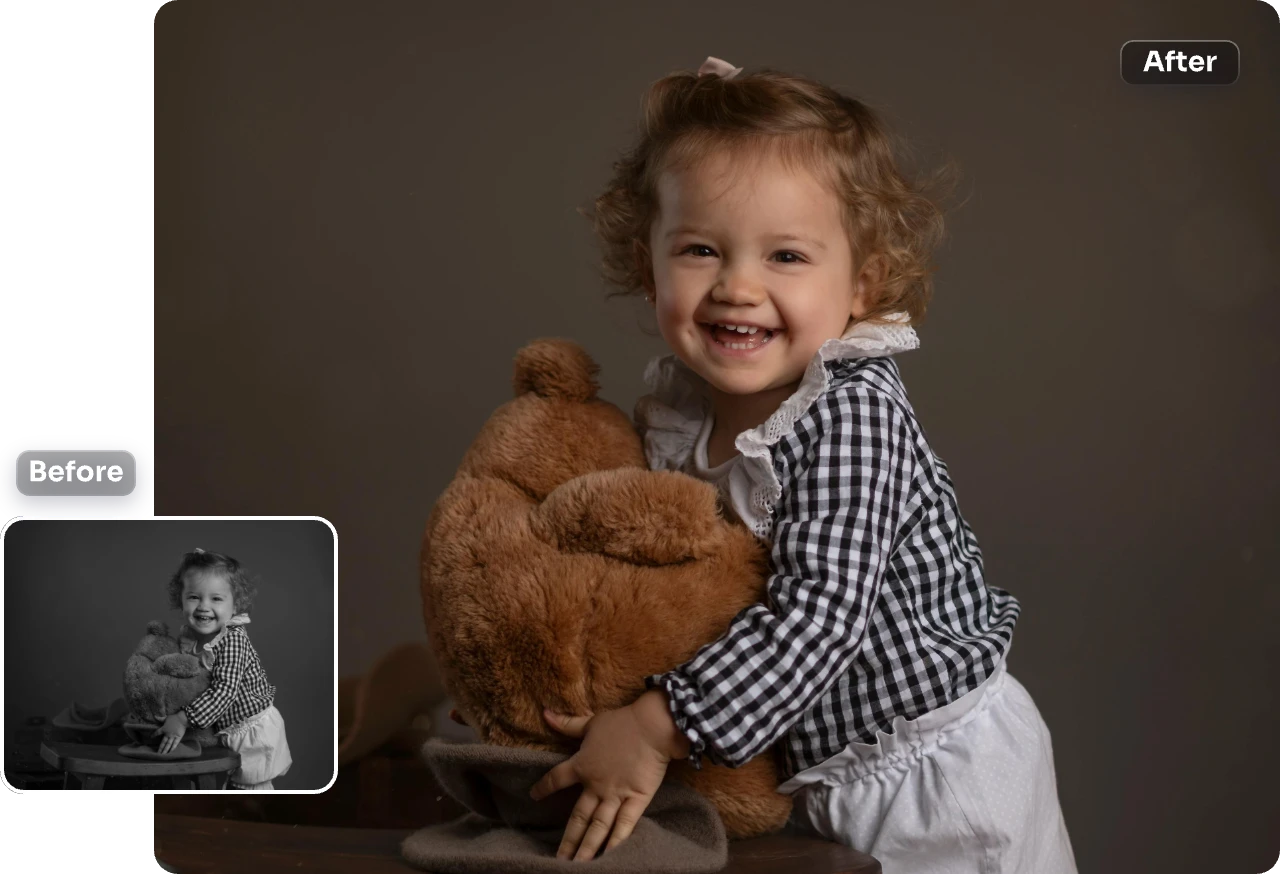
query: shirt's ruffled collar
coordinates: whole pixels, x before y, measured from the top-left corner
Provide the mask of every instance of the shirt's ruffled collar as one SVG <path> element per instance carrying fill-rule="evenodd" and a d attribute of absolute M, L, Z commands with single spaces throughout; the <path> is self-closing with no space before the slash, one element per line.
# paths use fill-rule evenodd
<path fill-rule="evenodd" d="M 248 613 L 240 613 L 232 616 L 220 632 L 209 641 L 203 644 L 198 644 L 195 631 L 185 622 L 179 634 L 179 643 L 180 651 L 187 654 L 198 654 L 202 666 L 207 670 L 211 670 L 215 659 L 213 651 L 223 640 L 232 627 L 249 624 L 251 621 Z"/>
<path fill-rule="evenodd" d="M 807 367 L 795 392 L 762 424 L 736 436 L 735 445 L 741 454 L 741 469 L 751 482 L 749 506 L 734 506 L 740 517 L 757 536 L 767 539 L 772 529 L 772 513 L 782 490 L 773 469 L 770 448 L 794 428 L 795 423 L 828 387 L 826 362 L 839 359 L 882 357 L 917 348 L 920 342 L 905 313 L 893 313 L 876 322 L 858 322 L 841 337 L 824 342 Z M 686 470 L 702 426 L 711 409 L 707 382 L 674 355 L 664 355 L 651 361 L 644 374 L 651 393 L 638 400 L 634 417 L 643 436 L 646 456 L 652 469 Z"/>

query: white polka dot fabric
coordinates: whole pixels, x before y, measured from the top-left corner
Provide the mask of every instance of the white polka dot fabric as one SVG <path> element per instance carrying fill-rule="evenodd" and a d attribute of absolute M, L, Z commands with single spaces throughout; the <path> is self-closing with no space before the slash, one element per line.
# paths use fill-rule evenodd
<path fill-rule="evenodd" d="M 1075 861 L 1060 808 L 1049 732 L 1027 690 L 1007 672 L 1004 660 L 985 682 L 960 698 L 914 720 L 894 719 L 892 733 L 878 732 L 876 744 L 853 743 L 824 762 L 798 773 L 779 788 L 796 794 L 795 820 L 804 828 L 877 857 L 885 874 L 1076 874 Z"/>

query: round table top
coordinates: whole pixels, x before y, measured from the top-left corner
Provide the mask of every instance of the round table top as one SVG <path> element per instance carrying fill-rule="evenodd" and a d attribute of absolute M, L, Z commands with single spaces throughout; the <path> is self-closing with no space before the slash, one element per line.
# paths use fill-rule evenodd
<path fill-rule="evenodd" d="M 41 757 L 53 767 L 77 774 L 112 776 L 175 776 L 230 772 L 239 767 L 240 754 L 223 747 L 205 747 L 199 757 L 168 760 L 139 759 L 121 755 L 116 746 L 74 743 L 45 740 L 41 745 Z"/>

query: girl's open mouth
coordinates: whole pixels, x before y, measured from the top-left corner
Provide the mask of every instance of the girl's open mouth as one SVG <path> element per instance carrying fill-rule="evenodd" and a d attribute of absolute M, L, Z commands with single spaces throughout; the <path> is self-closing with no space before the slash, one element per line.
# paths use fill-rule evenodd
<path fill-rule="evenodd" d="M 729 350 L 748 351 L 760 348 L 768 344 L 779 331 L 755 326 L 736 325 L 724 323 L 700 323 L 700 327 L 714 343 Z"/>

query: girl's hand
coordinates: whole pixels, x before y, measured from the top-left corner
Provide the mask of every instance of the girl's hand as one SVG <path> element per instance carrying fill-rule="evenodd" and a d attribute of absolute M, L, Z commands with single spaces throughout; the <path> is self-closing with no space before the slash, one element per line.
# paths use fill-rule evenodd
<path fill-rule="evenodd" d="M 159 730 L 160 741 L 158 749 L 161 754 L 167 754 L 175 750 L 185 734 L 188 723 L 185 712 L 180 711 L 169 716 Z"/>
<path fill-rule="evenodd" d="M 580 782 L 584 789 L 572 812 L 556 857 L 585 861 L 592 859 L 608 836 L 607 852 L 629 837 L 663 780 L 669 759 L 688 756 L 688 741 L 678 732 L 667 708 L 667 696 L 662 690 L 649 690 L 630 706 L 594 715 L 568 716 L 545 710 L 545 718 L 554 729 L 569 736 L 584 739 L 577 754 L 549 771 L 531 790 L 531 797 L 536 800 Z"/>

